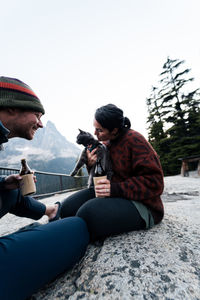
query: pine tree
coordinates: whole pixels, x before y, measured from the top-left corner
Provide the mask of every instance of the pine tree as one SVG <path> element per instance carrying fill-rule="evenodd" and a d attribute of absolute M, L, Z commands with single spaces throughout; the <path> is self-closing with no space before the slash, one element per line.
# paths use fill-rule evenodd
<path fill-rule="evenodd" d="M 161 115 L 160 109 L 161 107 L 159 102 L 160 98 L 158 94 L 157 93 L 158 88 L 157 88 L 153 86 L 152 89 L 150 97 L 146 99 L 146 103 L 148 108 L 149 118 L 148 116 L 147 122 L 149 125 L 148 129 L 149 131 L 149 140 L 153 143 L 165 137 L 163 126 L 163 121 Z"/>
<path fill-rule="evenodd" d="M 187 69 L 179 71 L 179 69 L 184 63 L 183 59 L 182 61 L 177 59 L 173 60 L 168 57 L 166 62 L 163 66 L 163 71 L 160 75 L 161 79 L 160 82 L 162 86 L 160 92 L 162 100 L 162 114 L 165 118 L 164 117 L 165 122 L 173 124 L 173 132 L 177 134 L 177 136 L 185 136 L 187 130 L 185 120 L 186 116 L 185 105 L 186 104 L 182 97 L 184 94 L 182 90 L 186 87 L 184 86 L 195 79 L 191 78 L 184 78 L 190 71 L 190 69 Z"/>
<path fill-rule="evenodd" d="M 177 174 L 180 170 L 180 162 L 177 158 L 181 157 L 199 154 L 200 145 L 199 128 L 200 111 L 199 102 L 199 89 L 196 89 L 189 93 L 185 93 L 186 89 L 186 85 L 193 81 L 193 78 L 188 77 L 190 69 L 181 69 L 184 62 L 180 60 L 167 58 L 166 62 L 163 66 L 163 71 L 160 75 L 161 79 L 159 82 L 161 88 L 152 88 L 150 96 L 146 101 L 149 115 L 147 122 L 149 124 L 148 128 L 149 132 L 149 140 L 160 156 L 161 162 L 163 166 L 164 172 L 167 175 Z"/>

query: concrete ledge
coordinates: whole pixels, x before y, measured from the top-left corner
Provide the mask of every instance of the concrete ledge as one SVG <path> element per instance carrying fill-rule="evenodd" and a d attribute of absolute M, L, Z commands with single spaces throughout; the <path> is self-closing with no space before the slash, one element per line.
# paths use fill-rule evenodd
<path fill-rule="evenodd" d="M 177 219 L 167 215 L 163 223 L 148 231 L 142 231 L 134 233 L 130 233 L 106 239 L 103 245 L 98 247 L 93 245 L 89 245 L 87 253 L 81 263 L 72 270 L 58 279 L 42 291 L 36 294 L 34 299 L 40 300 L 61 299 L 131 299 L 200 299 L 200 269 L 199 228 L 198 224 L 191 228 L 185 222 L 181 222 Z"/>
<path fill-rule="evenodd" d="M 95 299 L 116 300 L 134 299 L 138 300 L 155 299 L 181 299 L 192 299 L 196 300 L 200 299 L 200 232 L 199 228 L 200 222 L 200 203 L 199 194 L 200 178 L 188 178 L 177 176 L 165 178 L 165 191 L 163 195 L 163 199 L 165 206 L 165 217 L 162 223 L 147 231 L 132 232 L 109 238 L 106 239 L 103 244 L 89 245 L 85 256 L 80 263 L 75 266 L 72 270 L 64 274 L 35 294 L 29 299 L 33 300 L 51 300 L 78 299 L 91 300 Z"/>

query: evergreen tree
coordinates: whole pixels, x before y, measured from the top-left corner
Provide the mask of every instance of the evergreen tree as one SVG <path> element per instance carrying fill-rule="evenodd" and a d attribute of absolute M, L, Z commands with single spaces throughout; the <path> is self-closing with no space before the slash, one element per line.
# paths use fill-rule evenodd
<path fill-rule="evenodd" d="M 153 143 L 165 137 L 163 126 L 163 121 L 161 117 L 161 109 L 160 111 L 161 106 L 159 102 L 160 99 L 158 93 L 157 95 L 158 90 L 159 89 L 153 86 L 152 89 L 150 97 L 146 99 L 146 102 L 148 109 L 149 116 L 147 122 L 149 125 L 148 129 L 149 131 L 149 140 Z"/>
<path fill-rule="evenodd" d="M 152 88 L 150 96 L 146 101 L 148 109 L 149 116 L 147 121 L 149 133 L 149 140 L 160 156 L 165 175 L 170 175 L 180 173 L 180 162 L 178 158 L 192 155 L 199 154 L 200 150 L 199 121 L 200 117 L 199 96 L 199 88 L 188 93 L 185 93 L 187 84 L 195 79 L 188 77 L 190 69 L 181 69 L 184 62 L 180 60 L 167 58 L 166 62 L 163 66 L 163 71 L 160 75 L 161 79 L 159 82 L 161 88 Z"/>
<path fill-rule="evenodd" d="M 191 78 L 184 78 L 190 71 L 190 69 L 187 69 L 179 71 L 179 69 L 185 61 L 176 60 L 178 59 L 173 60 L 168 57 L 166 62 L 163 66 L 163 72 L 160 74 L 161 78 L 160 82 L 161 84 L 160 94 L 162 99 L 162 114 L 165 118 L 165 122 L 174 124 L 173 131 L 176 132 L 177 136 L 185 136 L 186 132 L 185 115 L 186 114 L 185 107 L 185 101 L 183 101 L 183 97 L 184 93 L 182 91 L 186 84 L 194 80 Z"/>

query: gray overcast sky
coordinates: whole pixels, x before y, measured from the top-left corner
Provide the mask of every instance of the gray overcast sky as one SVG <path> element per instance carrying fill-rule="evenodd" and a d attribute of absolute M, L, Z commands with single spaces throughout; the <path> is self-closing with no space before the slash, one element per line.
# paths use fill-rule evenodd
<path fill-rule="evenodd" d="M 200 39 L 199 35 L 200 23 L 200 0 L 194 0 L 36 0 L 12 0 L 4 1 L 0 0 L 0 22 L 1 52 L 0 74 L 20 79 L 29 85 L 41 99 L 46 109 L 46 114 L 43 118 L 44 124 L 49 120 L 53 122 L 61 133 L 70 141 L 74 142 L 79 128 L 93 133 L 93 118 L 96 108 L 107 103 L 114 103 L 124 110 L 124 114 L 131 120 L 133 128 L 139 131 L 147 137 L 146 126 L 146 120 L 147 114 L 145 100 L 149 95 L 152 85 L 157 85 L 162 68 L 168 56 L 173 59 L 177 58 L 186 61 L 185 66 L 192 69 L 190 75 L 195 78 L 195 86 L 200 87 Z"/>

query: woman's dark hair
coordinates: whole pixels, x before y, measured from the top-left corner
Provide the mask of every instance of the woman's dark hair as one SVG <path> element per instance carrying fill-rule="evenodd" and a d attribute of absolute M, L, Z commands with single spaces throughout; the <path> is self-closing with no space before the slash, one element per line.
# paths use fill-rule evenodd
<path fill-rule="evenodd" d="M 104 128 L 109 129 L 107 130 L 111 131 L 115 128 L 121 129 L 125 128 L 129 129 L 131 127 L 131 123 L 129 119 L 128 118 L 123 116 L 123 111 L 115 105 L 113 104 L 108 104 L 106 105 L 101 107 L 96 110 L 95 114 L 95 118 L 98 123 Z"/>

